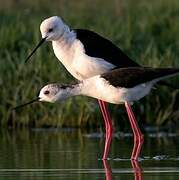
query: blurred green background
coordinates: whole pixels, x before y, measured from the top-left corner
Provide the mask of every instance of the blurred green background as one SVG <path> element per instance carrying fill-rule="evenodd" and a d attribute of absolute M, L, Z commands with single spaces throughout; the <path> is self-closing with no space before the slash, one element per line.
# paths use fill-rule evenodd
<path fill-rule="evenodd" d="M 19 104 L 23 103 L 36 97 L 41 87 L 50 82 L 58 82 L 69 83 L 75 81 L 73 77 L 68 73 L 55 57 L 50 43 L 47 43 L 40 48 L 33 57 L 31 62 L 25 64 L 24 61 L 29 53 L 41 38 L 39 28 L 41 21 L 48 17 L 55 15 L 61 16 L 71 28 L 84 28 L 92 30 L 106 37 L 111 40 L 125 52 L 130 57 L 142 65 L 156 67 L 179 67 L 179 0 L 173 0 L 113 0 L 109 1 L 105 0 L 98 0 L 94 1 L 88 0 L 55 0 L 51 1 L 47 0 L 38 0 L 34 1 L 28 0 L 9 0 L 5 1 L 0 0 L 0 101 L 0 123 L 1 127 L 5 127 L 9 126 L 16 127 L 47 127 L 51 126 L 60 127 L 103 127 L 102 117 L 95 99 L 83 97 L 76 97 L 59 104 L 38 103 L 12 113 L 11 108 Z M 178 109 L 179 91 L 164 87 L 158 87 L 148 96 L 133 105 L 138 120 L 142 122 L 143 126 L 164 126 L 171 130 L 179 126 L 179 113 Z M 122 105 L 110 105 L 110 109 L 113 119 L 113 124 L 120 129 L 125 130 L 129 128 L 129 124 L 125 110 Z M 179 85 L 179 78 L 173 78 L 168 81 L 175 85 Z"/>

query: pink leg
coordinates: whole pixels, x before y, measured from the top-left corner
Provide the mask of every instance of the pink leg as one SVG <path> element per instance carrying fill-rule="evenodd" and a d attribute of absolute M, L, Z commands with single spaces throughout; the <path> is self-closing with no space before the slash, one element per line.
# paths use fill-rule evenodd
<path fill-rule="evenodd" d="M 104 119 L 106 132 L 105 139 L 105 147 L 103 155 L 103 161 L 105 158 L 106 160 L 109 153 L 110 145 L 111 143 L 113 130 L 112 125 L 112 121 L 111 119 L 108 111 L 106 102 L 99 100 L 98 100 L 102 114 Z"/>
<path fill-rule="evenodd" d="M 143 135 L 140 130 L 137 123 L 137 120 L 136 120 L 131 107 L 129 103 L 127 102 L 125 102 L 125 106 L 127 111 L 130 123 L 133 131 L 134 137 L 134 145 L 131 157 L 132 160 L 138 160 L 139 155 L 141 151 L 142 146 L 144 141 L 144 139 Z"/>

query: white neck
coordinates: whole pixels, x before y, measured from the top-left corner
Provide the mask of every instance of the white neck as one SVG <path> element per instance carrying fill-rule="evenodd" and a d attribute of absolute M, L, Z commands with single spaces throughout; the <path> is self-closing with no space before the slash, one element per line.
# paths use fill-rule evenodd
<path fill-rule="evenodd" d="M 69 98 L 73 96 L 81 95 L 81 88 L 79 84 L 75 84 L 77 85 L 73 85 L 68 87 L 64 89 L 60 89 L 60 90 L 55 99 L 57 99 L 54 101 L 61 101 Z"/>
<path fill-rule="evenodd" d="M 92 80 L 95 78 L 90 78 L 88 79 L 87 79 L 83 81 L 80 82 L 80 83 L 73 85 L 71 86 L 73 87 L 67 87 L 69 88 L 65 89 L 65 93 L 67 98 L 73 96 L 81 95 L 88 96 L 96 98 L 99 96 L 94 92 L 96 92 L 96 88 L 95 81 Z"/>
<path fill-rule="evenodd" d="M 74 31 L 70 31 L 69 27 L 65 25 L 64 29 L 64 33 L 63 34 L 58 40 L 54 41 L 52 41 L 52 44 L 54 52 L 56 56 L 62 63 L 67 69 L 71 63 L 73 55 L 73 50 L 72 46 L 76 38 L 76 35 Z"/>
<path fill-rule="evenodd" d="M 67 99 L 73 96 L 83 95 L 87 96 L 91 96 L 90 94 L 92 93 L 87 93 L 92 89 L 88 86 L 90 86 L 90 84 L 86 83 L 86 79 L 84 83 L 83 80 L 81 83 L 73 85 L 70 86 L 65 89 L 61 89 L 58 95 L 57 96 L 57 100 L 59 101 Z"/>
<path fill-rule="evenodd" d="M 75 39 L 76 39 L 76 35 L 74 31 L 72 30 L 71 32 L 70 29 L 67 25 L 64 25 L 64 32 L 62 37 L 61 40 L 65 41 L 67 44 L 72 44 Z M 60 41 L 60 39 L 58 40 Z"/>
<path fill-rule="evenodd" d="M 71 96 L 83 95 L 82 92 L 83 87 L 83 83 L 78 83 L 80 84 L 73 85 L 73 87 L 71 88 L 67 88 L 67 93 L 69 94 L 69 98 Z"/>
<path fill-rule="evenodd" d="M 63 33 L 58 40 L 54 41 L 52 41 L 53 45 L 57 45 L 62 47 L 66 46 L 64 47 L 68 47 L 71 46 L 76 38 L 76 35 L 74 31 L 70 31 L 69 27 L 66 25 L 64 25 L 64 31 Z"/>

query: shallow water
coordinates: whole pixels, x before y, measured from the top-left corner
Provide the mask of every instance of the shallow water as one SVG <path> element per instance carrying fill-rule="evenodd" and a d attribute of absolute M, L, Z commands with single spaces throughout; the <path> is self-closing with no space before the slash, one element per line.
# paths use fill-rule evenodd
<path fill-rule="evenodd" d="M 28 131 L 27 130 L 21 131 L 0 131 L 0 179 L 45 179 L 70 179 L 68 180 L 77 179 L 79 180 L 84 179 L 105 179 L 109 180 L 116 179 L 143 179 L 148 180 L 152 179 L 159 180 L 170 180 L 179 179 L 179 137 L 177 134 L 157 133 L 153 133 L 145 136 L 145 141 L 139 163 L 133 162 L 129 160 L 132 149 L 132 139 L 131 134 L 124 134 L 116 133 L 113 138 L 109 160 L 104 162 L 100 159 L 102 156 L 104 141 L 103 135 L 98 133 L 88 133 L 73 129 L 35 129 Z"/>

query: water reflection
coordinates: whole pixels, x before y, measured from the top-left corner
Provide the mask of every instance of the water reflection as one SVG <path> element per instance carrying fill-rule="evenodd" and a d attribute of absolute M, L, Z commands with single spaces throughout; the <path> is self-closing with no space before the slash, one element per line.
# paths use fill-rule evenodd
<path fill-rule="evenodd" d="M 131 160 L 131 164 L 134 171 L 134 179 L 137 180 L 143 180 L 142 172 L 142 168 L 140 166 L 138 161 L 135 161 Z"/>
<path fill-rule="evenodd" d="M 112 180 L 112 174 L 111 167 L 109 165 L 107 160 L 103 160 L 103 165 L 104 167 L 106 180 Z"/>
<path fill-rule="evenodd" d="M 20 180 L 23 179 L 57 179 L 76 179 L 80 180 L 91 179 L 107 179 L 105 180 L 119 179 L 146 180 L 155 177 L 155 180 L 173 180 L 179 173 L 178 163 L 179 161 L 179 140 L 178 136 L 166 136 L 155 138 L 158 136 L 145 136 L 145 141 L 140 162 L 130 161 L 130 155 L 132 151 L 133 138 L 130 135 L 117 133 L 114 136 L 111 148 L 110 157 L 108 161 L 99 160 L 102 156 L 104 144 L 104 138 L 102 134 L 85 132 L 73 129 L 32 129 L 34 130 L 8 131 L 0 131 L 0 179 L 7 179 L 7 177 Z"/>
<path fill-rule="evenodd" d="M 131 160 L 131 164 L 134 175 L 134 180 L 143 180 L 142 172 L 142 168 L 140 166 L 138 161 Z M 103 164 L 105 172 L 105 179 L 108 180 L 113 180 L 112 175 L 112 171 L 110 166 L 107 160 L 103 160 Z"/>

